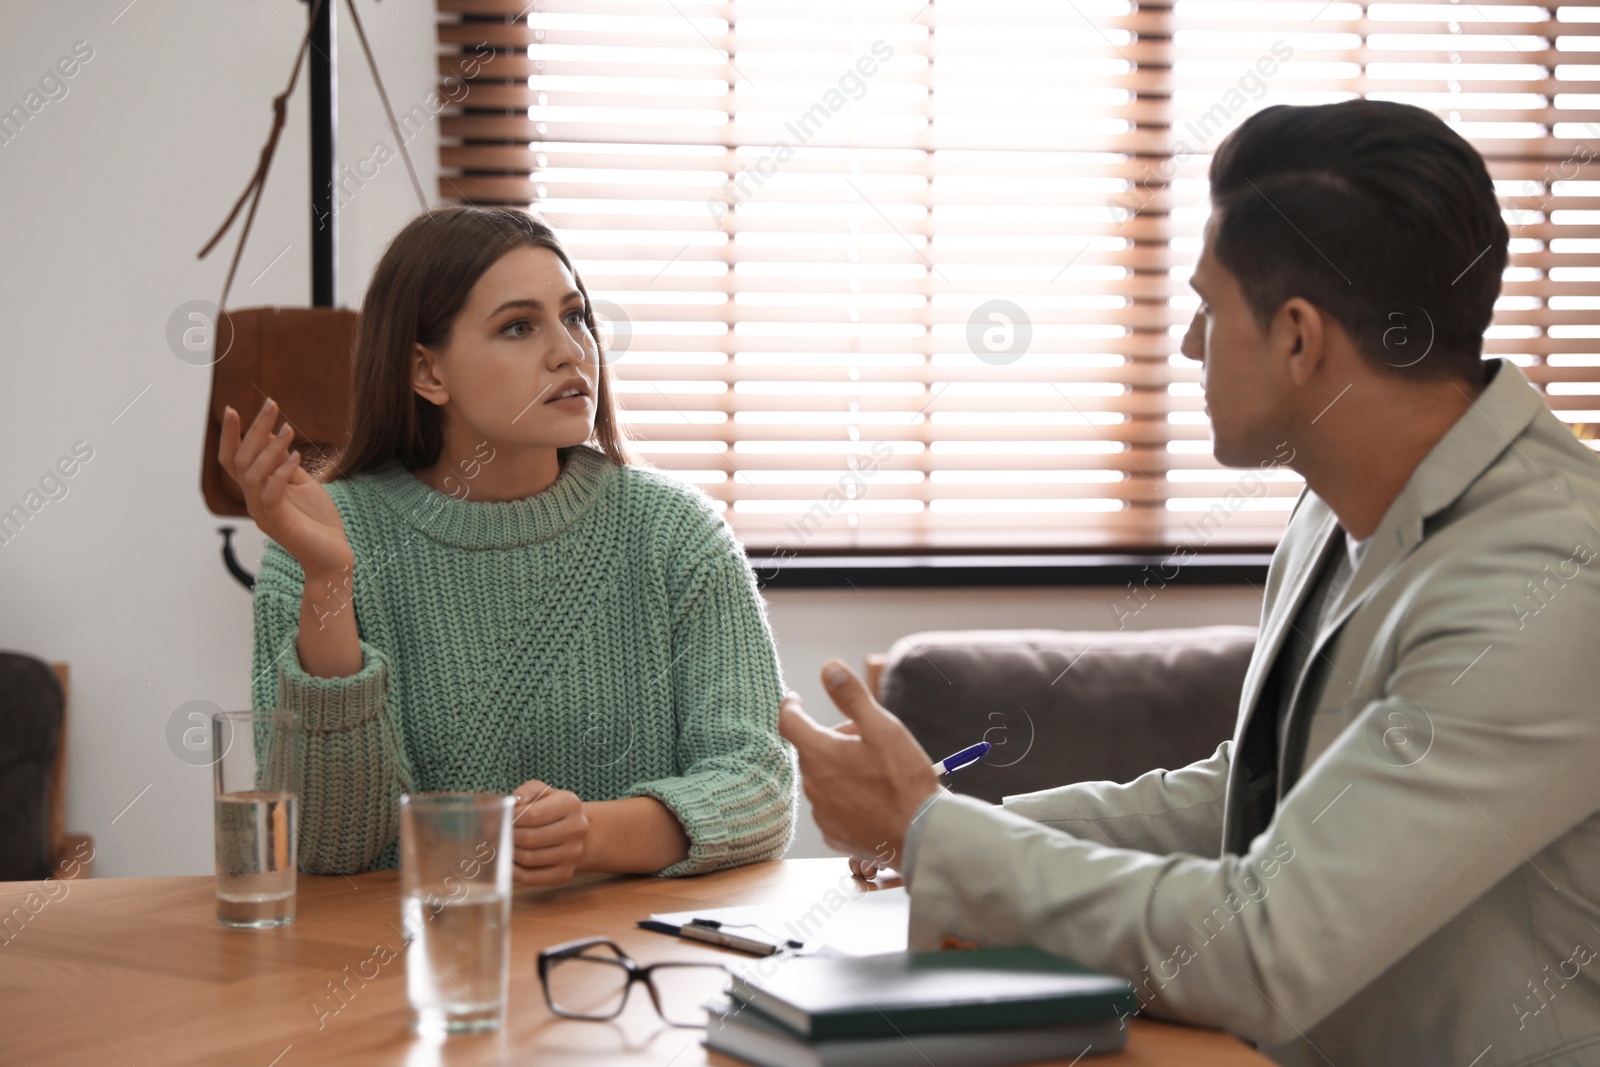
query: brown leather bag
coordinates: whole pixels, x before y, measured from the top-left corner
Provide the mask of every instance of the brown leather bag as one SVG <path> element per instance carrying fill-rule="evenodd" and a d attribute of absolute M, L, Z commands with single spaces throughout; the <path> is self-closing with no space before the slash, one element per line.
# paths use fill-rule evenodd
<path fill-rule="evenodd" d="M 248 515 L 243 490 L 218 461 L 223 413 L 231 405 L 247 427 L 268 397 L 274 398 L 294 434 L 292 448 L 300 450 L 304 466 L 340 449 L 348 442 L 352 360 L 359 315 L 350 308 L 300 307 L 260 307 L 226 310 L 228 296 L 285 119 L 287 101 L 294 88 L 310 40 L 309 29 L 299 48 L 287 88 L 273 99 L 274 122 L 251 181 L 218 231 L 198 254 L 203 259 L 233 223 L 247 199 L 250 205 L 220 299 L 213 333 L 212 385 L 206 416 L 201 486 L 207 508 L 216 515 L 242 517 Z M 428 207 L 352 0 L 346 2 L 422 210 Z M 314 0 L 308 23 L 314 26 L 323 0 Z"/>

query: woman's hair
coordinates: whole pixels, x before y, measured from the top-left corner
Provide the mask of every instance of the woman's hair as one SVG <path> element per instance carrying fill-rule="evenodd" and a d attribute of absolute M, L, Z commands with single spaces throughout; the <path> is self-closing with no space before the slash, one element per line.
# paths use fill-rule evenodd
<path fill-rule="evenodd" d="M 453 324 L 479 278 L 508 251 L 524 247 L 547 248 L 570 269 L 583 300 L 583 317 L 599 353 L 593 445 L 620 465 L 631 462 L 617 414 L 610 375 L 585 285 L 551 228 L 525 210 L 450 205 L 418 214 L 393 238 L 374 271 L 361 311 L 354 356 L 349 443 L 315 472 L 321 482 L 347 478 L 395 458 L 410 471 L 436 463 L 443 448 L 442 409 L 413 391 L 411 372 L 416 343 L 436 349 L 447 345 Z"/>

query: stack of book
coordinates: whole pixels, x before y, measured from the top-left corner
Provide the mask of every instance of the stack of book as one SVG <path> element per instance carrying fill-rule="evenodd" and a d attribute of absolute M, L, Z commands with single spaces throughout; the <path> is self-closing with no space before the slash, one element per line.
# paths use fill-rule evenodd
<path fill-rule="evenodd" d="M 764 1067 L 989 1067 L 1056 1059 L 1068 1060 L 1121 1050 L 1126 1043 L 1126 1018 L 1137 1010 L 1136 994 L 1128 981 L 1094 973 L 1071 961 L 1027 946 L 834 958 L 798 957 L 779 962 L 766 977 L 750 968 L 732 978 L 726 997 L 710 1006 L 706 1047 Z"/>

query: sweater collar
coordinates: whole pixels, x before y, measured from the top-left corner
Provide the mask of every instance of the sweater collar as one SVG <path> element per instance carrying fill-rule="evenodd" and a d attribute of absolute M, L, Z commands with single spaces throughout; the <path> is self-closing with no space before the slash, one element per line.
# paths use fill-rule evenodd
<path fill-rule="evenodd" d="M 394 458 L 360 476 L 369 482 L 379 498 L 405 522 L 433 540 L 464 549 L 504 549 L 547 541 L 561 534 L 589 510 L 616 466 L 607 456 L 585 445 L 569 449 L 562 471 L 552 486 L 528 498 L 502 502 L 476 502 L 469 497 L 461 499 L 442 493 L 422 482 Z"/>

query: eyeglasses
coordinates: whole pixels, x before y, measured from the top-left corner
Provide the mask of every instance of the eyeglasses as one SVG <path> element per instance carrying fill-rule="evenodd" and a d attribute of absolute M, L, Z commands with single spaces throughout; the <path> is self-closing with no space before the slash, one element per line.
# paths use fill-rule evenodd
<path fill-rule="evenodd" d="M 728 970 L 721 962 L 665 962 L 640 966 L 609 939 L 595 937 L 570 942 L 542 950 L 538 959 L 538 971 L 548 1006 L 555 1015 L 573 1019 L 603 1021 L 620 1016 L 634 983 L 643 982 L 660 1017 L 673 1027 L 707 1027 L 706 1003 L 724 991 Z"/>

